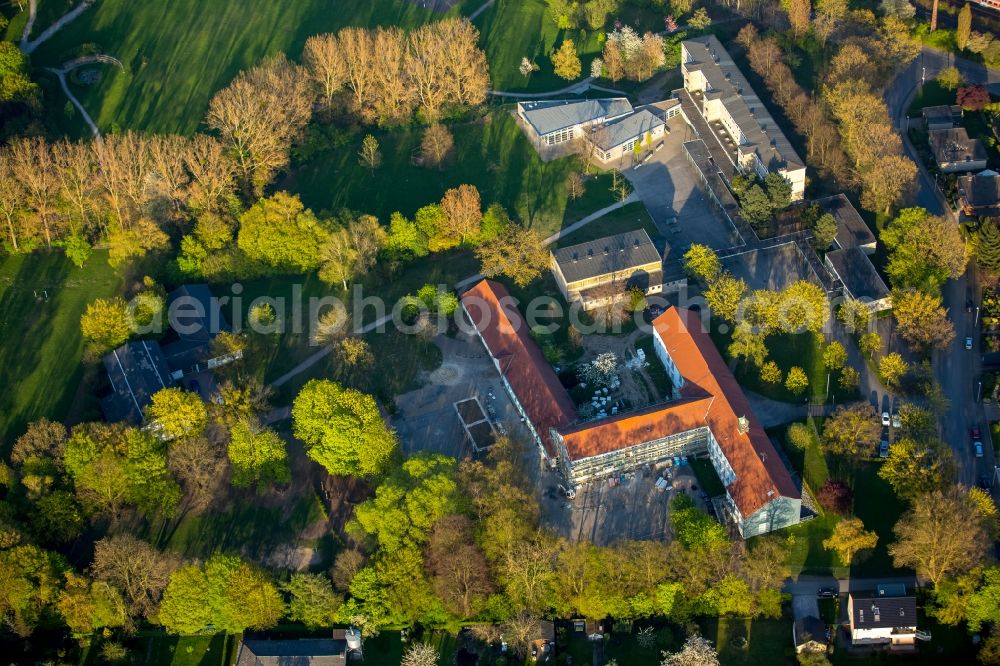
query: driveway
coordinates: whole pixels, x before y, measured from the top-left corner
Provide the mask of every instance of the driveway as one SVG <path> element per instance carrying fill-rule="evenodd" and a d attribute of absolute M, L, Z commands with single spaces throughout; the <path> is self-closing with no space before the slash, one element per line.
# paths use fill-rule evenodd
<path fill-rule="evenodd" d="M 632 169 L 631 156 L 624 158 L 620 168 L 633 185 L 635 193 L 644 203 L 659 231 L 678 255 L 693 243 L 705 244 L 715 249 L 728 248 L 740 242 L 739 237 L 731 226 L 716 215 L 712 206 L 699 186 L 695 170 L 684 155 L 683 142 L 696 138 L 684 119 L 678 115 L 667 123 L 672 133 L 665 138 L 663 147 L 646 163 L 637 169 Z M 675 218 L 680 224 L 674 229 L 669 225 Z"/>

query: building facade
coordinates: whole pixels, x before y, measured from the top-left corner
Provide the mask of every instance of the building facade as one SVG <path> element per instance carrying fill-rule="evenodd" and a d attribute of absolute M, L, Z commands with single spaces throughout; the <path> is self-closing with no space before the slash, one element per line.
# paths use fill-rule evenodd
<path fill-rule="evenodd" d="M 798 156 L 787 139 L 721 43 L 713 34 L 681 42 L 682 70 L 684 89 L 694 102 L 694 107 L 707 124 L 713 137 L 698 137 L 705 141 L 717 141 L 730 161 L 742 174 L 752 173 L 763 179 L 770 173 L 780 173 L 791 183 L 793 201 L 804 198 L 806 175 L 805 164 Z"/>
<path fill-rule="evenodd" d="M 884 645 L 893 648 L 913 648 L 917 639 L 917 612 L 915 596 L 873 596 L 856 595 L 852 593 L 848 598 L 848 613 L 850 620 L 851 641 L 853 645 Z"/>

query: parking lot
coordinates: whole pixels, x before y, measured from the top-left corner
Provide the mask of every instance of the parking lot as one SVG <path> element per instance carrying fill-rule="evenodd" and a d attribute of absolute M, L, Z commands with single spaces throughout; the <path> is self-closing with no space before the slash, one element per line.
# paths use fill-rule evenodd
<path fill-rule="evenodd" d="M 696 138 L 682 118 L 678 117 L 669 121 L 670 134 L 664 139 L 663 147 L 653 153 L 651 159 L 636 170 L 626 164 L 622 166 L 623 172 L 632 184 L 636 193 L 644 203 L 658 229 L 677 255 L 693 243 L 705 244 L 715 249 L 723 249 L 740 243 L 739 236 L 729 223 L 720 218 L 704 193 L 699 187 L 696 172 L 685 156 L 682 142 Z M 677 225 L 670 224 L 676 219 Z"/>

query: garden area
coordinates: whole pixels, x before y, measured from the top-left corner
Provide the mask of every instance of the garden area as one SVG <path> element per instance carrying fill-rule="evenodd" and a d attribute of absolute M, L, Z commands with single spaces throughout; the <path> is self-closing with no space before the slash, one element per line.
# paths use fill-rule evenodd
<path fill-rule="evenodd" d="M 612 211 L 569 234 L 560 238 L 552 247 L 566 247 L 629 231 L 644 229 L 656 245 L 661 240 L 659 232 L 648 213 L 643 202 L 634 202 Z M 596 189 L 605 182 L 604 178 L 594 182 L 592 186 Z M 611 181 L 609 176 L 606 181 Z"/>

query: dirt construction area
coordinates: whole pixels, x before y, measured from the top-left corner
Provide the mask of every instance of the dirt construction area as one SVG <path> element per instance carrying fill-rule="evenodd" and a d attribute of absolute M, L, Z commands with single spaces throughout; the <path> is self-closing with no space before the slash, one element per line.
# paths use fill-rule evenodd
<path fill-rule="evenodd" d="M 556 473 L 544 473 L 540 480 L 542 487 L 541 507 L 543 523 L 570 540 L 588 539 L 602 547 L 622 540 L 641 539 L 665 539 L 670 537 L 669 504 L 672 498 L 679 493 L 687 493 L 700 506 L 704 507 L 698 482 L 690 465 L 670 467 L 670 480 L 665 490 L 656 489 L 656 481 L 663 474 L 663 470 L 654 471 L 648 468 L 617 478 L 600 480 L 581 487 L 572 501 L 560 496 L 558 489 L 560 478 Z"/>

